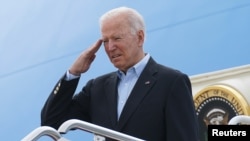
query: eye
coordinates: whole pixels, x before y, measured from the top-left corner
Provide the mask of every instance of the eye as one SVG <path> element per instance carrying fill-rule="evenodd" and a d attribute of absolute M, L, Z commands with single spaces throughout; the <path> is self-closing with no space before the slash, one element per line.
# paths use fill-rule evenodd
<path fill-rule="evenodd" d="M 107 39 L 102 39 L 104 44 L 106 41 L 107 43 Z"/>
<path fill-rule="evenodd" d="M 103 40 L 103 44 L 105 48 L 106 47 L 108 42 L 108 40 Z"/>
<path fill-rule="evenodd" d="M 119 37 L 116 37 L 115 36 L 114 41 L 119 41 L 123 38 Z"/>
<path fill-rule="evenodd" d="M 103 40 L 103 42 L 104 44 L 108 42 L 108 40 Z"/>

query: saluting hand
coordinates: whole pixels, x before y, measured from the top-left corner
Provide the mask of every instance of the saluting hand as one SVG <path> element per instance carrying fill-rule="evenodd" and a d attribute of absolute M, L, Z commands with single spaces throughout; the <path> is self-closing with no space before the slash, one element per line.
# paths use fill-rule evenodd
<path fill-rule="evenodd" d="M 69 70 L 70 73 L 74 75 L 80 76 L 80 74 L 85 72 L 89 69 L 91 64 L 95 58 L 96 56 L 95 54 L 99 49 L 102 43 L 102 41 L 100 38 L 96 43 L 80 54 L 80 55 L 75 61 L 72 65 L 70 69 Z"/>

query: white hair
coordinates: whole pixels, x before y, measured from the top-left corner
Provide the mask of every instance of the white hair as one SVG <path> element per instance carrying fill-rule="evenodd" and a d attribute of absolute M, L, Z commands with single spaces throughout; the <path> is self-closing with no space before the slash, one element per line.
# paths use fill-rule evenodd
<path fill-rule="evenodd" d="M 128 23 L 130 24 L 131 29 L 131 33 L 134 34 L 138 31 L 141 30 L 144 32 L 144 37 L 146 36 L 145 29 L 145 25 L 144 20 L 142 16 L 139 12 L 134 9 L 126 7 L 119 7 L 114 9 L 113 9 L 107 12 L 100 17 L 99 21 L 100 27 L 102 27 L 103 21 L 109 19 L 114 19 L 114 17 L 124 14 L 128 15 L 127 16 Z"/>

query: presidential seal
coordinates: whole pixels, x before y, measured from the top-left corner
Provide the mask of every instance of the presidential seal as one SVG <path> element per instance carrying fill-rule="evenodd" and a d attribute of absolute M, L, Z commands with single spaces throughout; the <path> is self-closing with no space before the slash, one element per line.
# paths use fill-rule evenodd
<path fill-rule="evenodd" d="M 196 113 L 198 117 L 200 129 L 200 141 L 207 141 L 207 126 L 210 125 L 227 125 L 230 119 L 235 116 L 238 115 L 249 115 L 250 111 L 248 103 L 240 93 L 234 89 L 228 86 L 224 85 L 212 85 L 214 86 L 209 86 L 205 88 L 199 92 L 194 96 L 194 100 L 196 111 Z"/>

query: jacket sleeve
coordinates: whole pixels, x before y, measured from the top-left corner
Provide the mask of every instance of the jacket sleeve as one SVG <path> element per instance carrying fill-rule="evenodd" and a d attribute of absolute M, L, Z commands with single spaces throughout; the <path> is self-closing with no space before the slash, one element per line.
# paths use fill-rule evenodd
<path fill-rule="evenodd" d="M 180 75 L 174 82 L 171 92 L 171 97 L 169 102 L 168 111 L 165 113 L 172 113 L 166 115 L 170 121 L 167 125 L 169 131 L 167 135 L 166 136 L 167 140 L 184 141 L 198 141 L 198 135 L 199 129 L 197 116 L 195 110 L 192 94 L 191 84 L 189 79 L 187 75 Z"/>
<path fill-rule="evenodd" d="M 57 129 L 63 122 L 73 117 L 77 115 L 73 115 L 71 114 L 75 112 L 71 111 L 74 109 L 72 105 L 72 99 L 78 84 L 80 78 L 75 79 L 68 81 L 65 80 L 65 74 L 57 83 L 54 87 L 48 98 L 45 103 L 41 111 L 41 126 L 50 126 Z"/>

